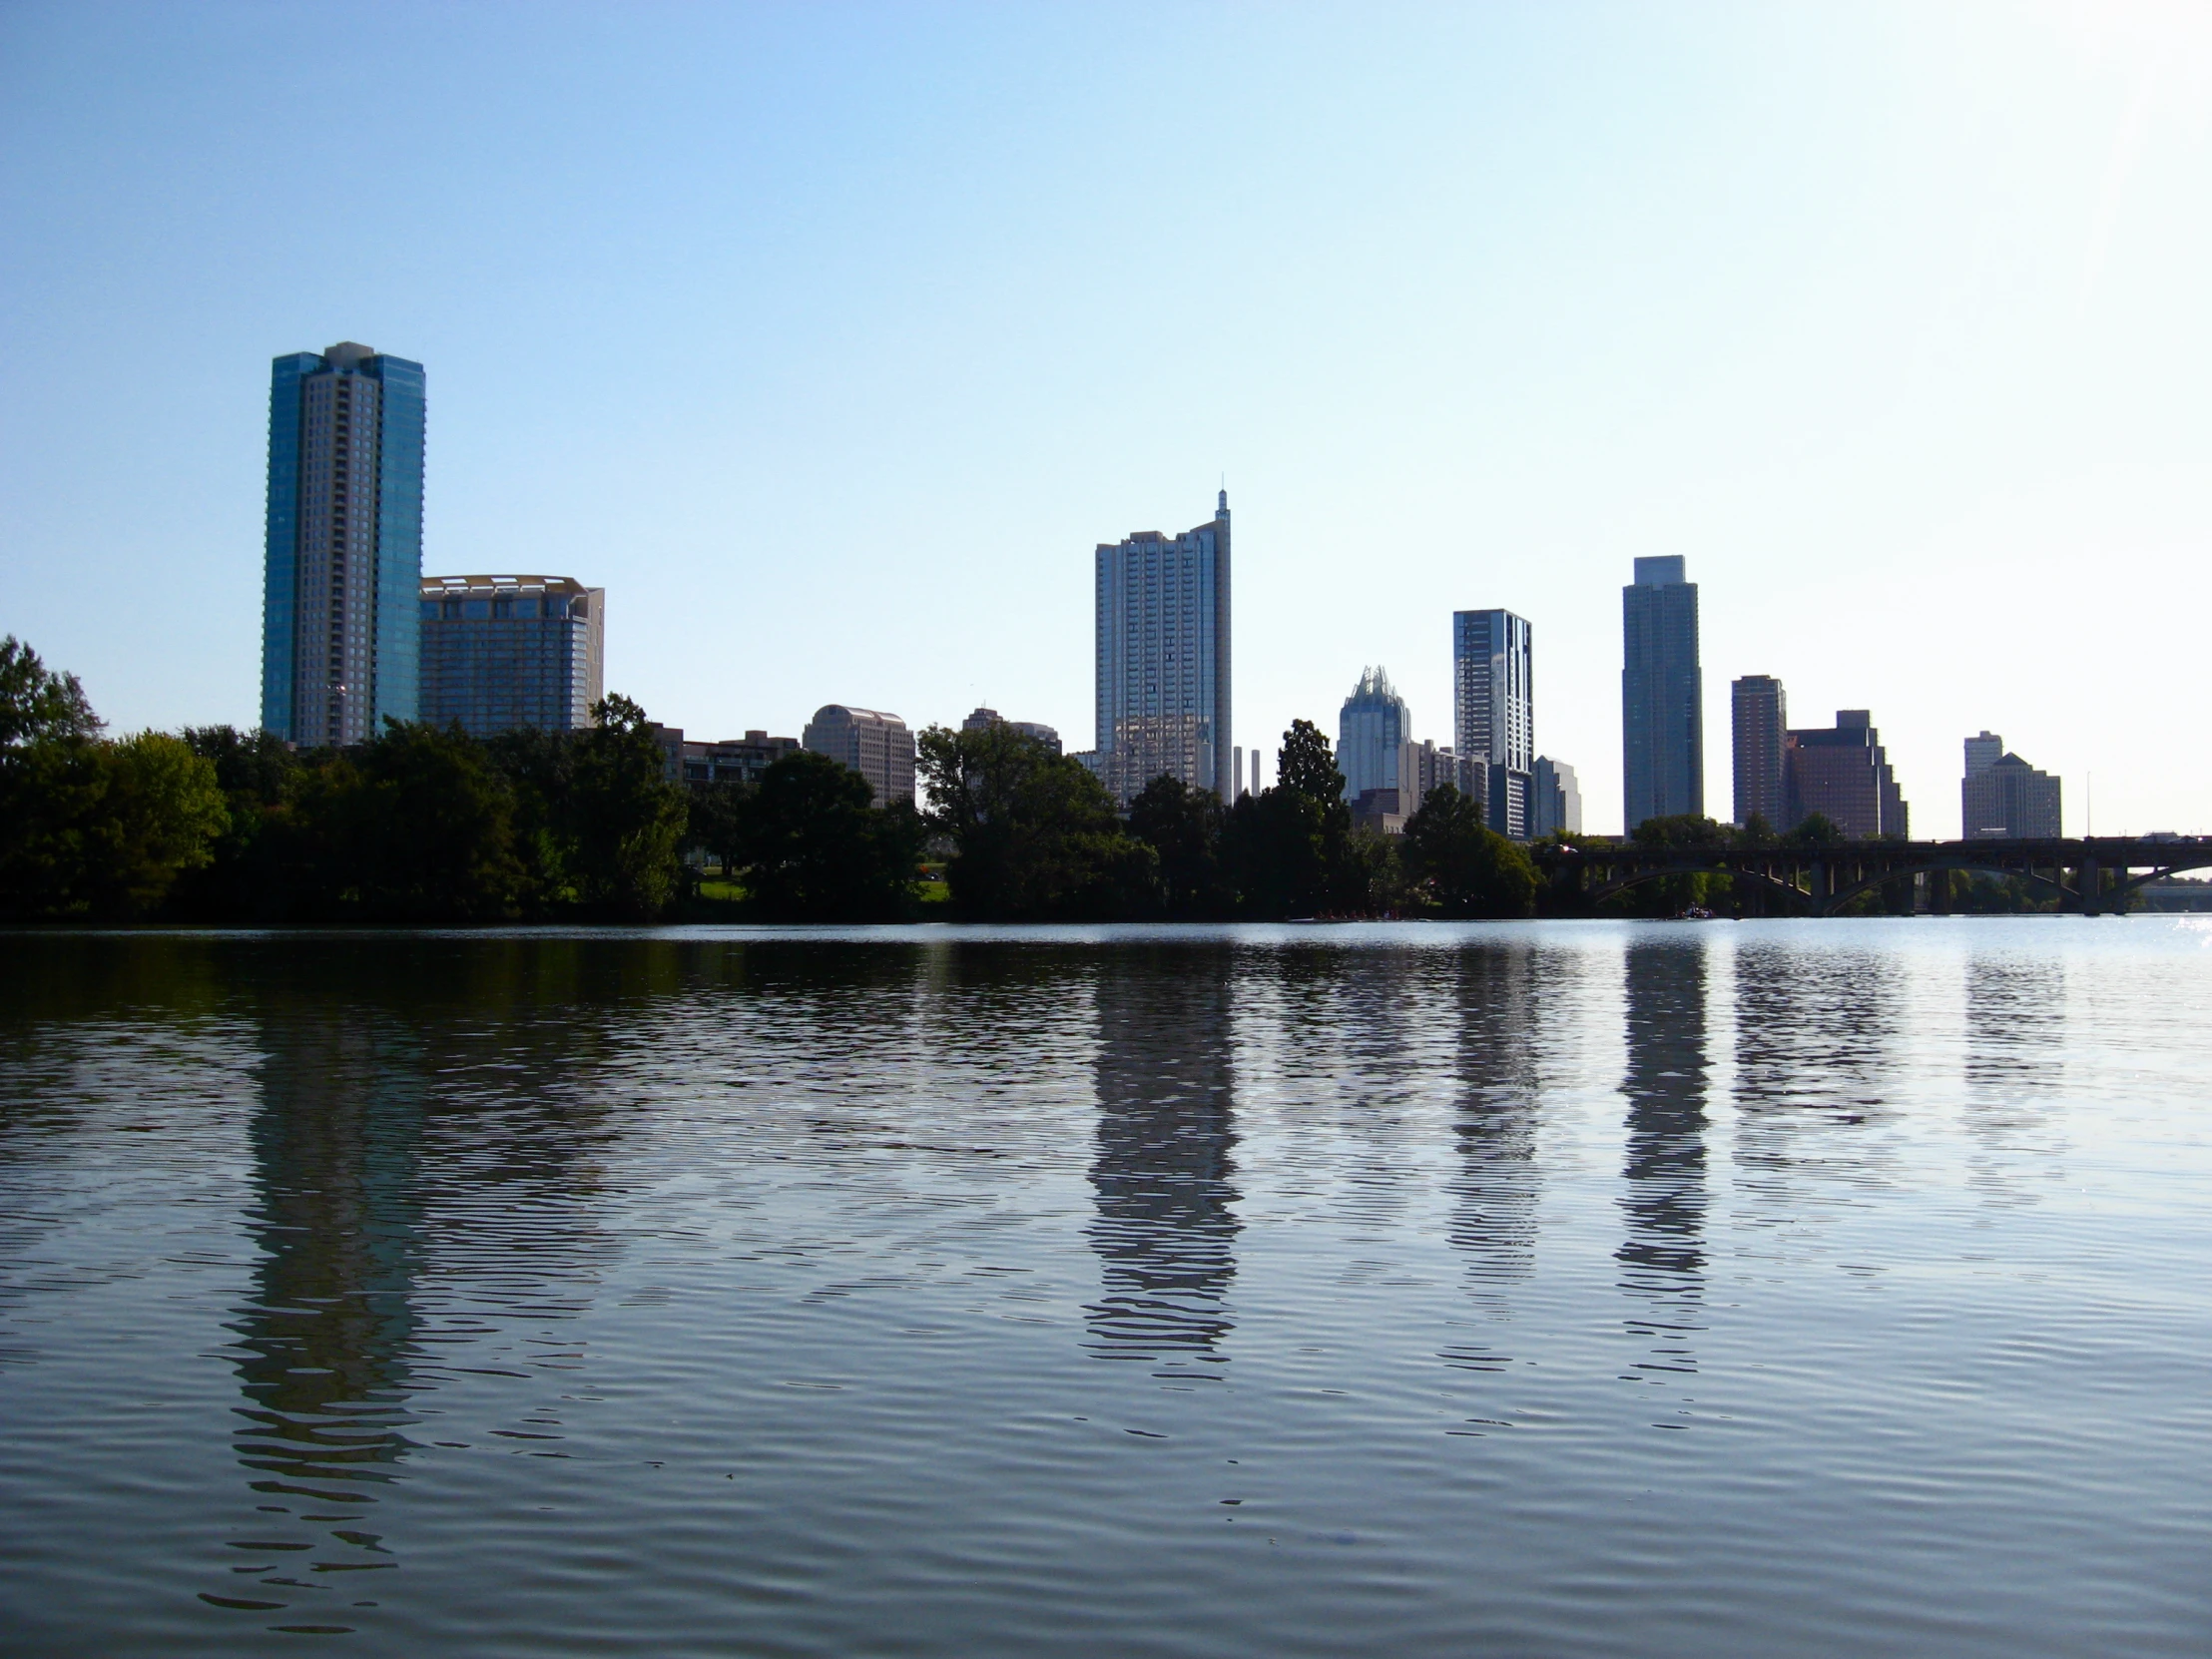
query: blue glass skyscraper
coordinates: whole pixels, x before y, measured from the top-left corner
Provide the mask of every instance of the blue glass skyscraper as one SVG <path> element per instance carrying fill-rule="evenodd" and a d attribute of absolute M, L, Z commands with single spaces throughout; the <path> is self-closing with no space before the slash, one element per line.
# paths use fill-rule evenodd
<path fill-rule="evenodd" d="M 1409 797 L 1413 781 L 1400 779 L 1399 748 L 1412 740 L 1407 704 L 1391 686 L 1382 668 L 1366 669 L 1354 692 L 1341 708 L 1336 758 L 1340 774 L 1347 780 L 1346 799 L 1356 802 L 1370 790 L 1404 790 Z M 1409 815 L 1420 803 L 1402 804 L 1400 809 Z"/>
<path fill-rule="evenodd" d="M 1634 583 L 1624 588 L 1624 666 L 1622 680 L 1624 790 L 1624 829 L 1630 831 L 1652 817 L 1703 816 L 1702 731 L 1702 682 L 1699 655 L 1698 589 L 1686 581 L 1684 559 L 1678 556 L 1636 558 Z"/>
<path fill-rule="evenodd" d="M 417 711 L 425 402 L 423 365 L 344 341 L 320 353 L 292 353 L 274 359 L 267 500 L 262 726 L 300 747 L 354 744 L 375 735 L 385 717 L 413 720 Z"/>

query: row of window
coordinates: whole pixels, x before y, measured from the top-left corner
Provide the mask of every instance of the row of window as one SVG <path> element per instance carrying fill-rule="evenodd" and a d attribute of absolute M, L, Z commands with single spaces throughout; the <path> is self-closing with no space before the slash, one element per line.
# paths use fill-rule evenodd
<path fill-rule="evenodd" d="M 524 620 L 567 619 L 571 617 L 571 600 L 561 597 L 542 597 L 422 600 L 421 616 L 427 620 Z"/>

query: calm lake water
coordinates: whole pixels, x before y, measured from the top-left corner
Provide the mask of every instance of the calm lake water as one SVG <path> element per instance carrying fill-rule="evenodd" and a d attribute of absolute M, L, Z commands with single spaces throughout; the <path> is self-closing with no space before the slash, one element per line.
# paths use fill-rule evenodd
<path fill-rule="evenodd" d="M 2212 1651 L 2212 928 L 2181 917 L 1447 926 L 0 937 L 0 1649 L 18 1656 L 332 1651 L 401 1655 L 2192 1654 Z"/>

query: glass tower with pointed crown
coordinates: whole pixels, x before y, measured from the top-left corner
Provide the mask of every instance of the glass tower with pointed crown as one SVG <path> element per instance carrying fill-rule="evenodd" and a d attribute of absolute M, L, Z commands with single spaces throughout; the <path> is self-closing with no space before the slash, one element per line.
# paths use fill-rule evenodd
<path fill-rule="evenodd" d="M 1340 711 L 1337 757 L 1339 772 L 1346 780 L 1346 799 L 1356 802 L 1370 790 L 1400 790 L 1399 748 L 1412 740 L 1406 701 L 1394 691 L 1383 668 L 1368 668 Z M 1418 804 L 1404 805 L 1401 796 L 1401 811 L 1409 814 Z M 1402 786 L 1410 796 L 1412 780 L 1404 780 Z"/>
<path fill-rule="evenodd" d="M 1136 532 L 1117 544 L 1098 544 L 1095 555 L 1095 702 L 1097 771 L 1125 807 L 1154 777 L 1169 776 L 1232 801 L 1237 784 L 1231 722 L 1231 519 L 1224 488 L 1214 519 L 1171 539 L 1156 531 Z"/>
<path fill-rule="evenodd" d="M 423 365 L 346 341 L 320 352 L 276 357 L 273 367 L 266 529 L 262 726 L 300 747 L 357 744 L 377 734 L 385 717 L 412 721 L 417 712 L 425 398 Z"/>

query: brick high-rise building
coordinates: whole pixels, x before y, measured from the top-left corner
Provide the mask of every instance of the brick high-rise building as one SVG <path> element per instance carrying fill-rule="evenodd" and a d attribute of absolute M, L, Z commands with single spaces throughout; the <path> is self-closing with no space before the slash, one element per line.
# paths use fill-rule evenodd
<path fill-rule="evenodd" d="M 386 716 L 412 721 L 418 709 L 418 589 L 421 573 L 425 384 L 423 365 L 344 341 L 320 353 L 293 353 L 274 359 L 266 514 L 262 726 L 296 746 L 351 745 L 375 736 Z"/>
<path fill-rule="evenodd" d="M 1785 751 L 1788 730 L 1785 692 L 1781 682 L 1770 675 L 1741 676 L 1732 683 L 1732 708 L 1734 824 L 1744 826 L 1757 817 L 1778 832 L 1786 824 Z"/>
<path fill-rule="evenodd" d="M 1796 729 L 1787 734 L 1785 753 L 1786 823 L 1781 828 L 1794 828 L 1816 812 L 1833 822 L 1849 838 L 1909 835 L 1909 813 L 1868 710 L 1839 710 L 1834 729 Z"/>

